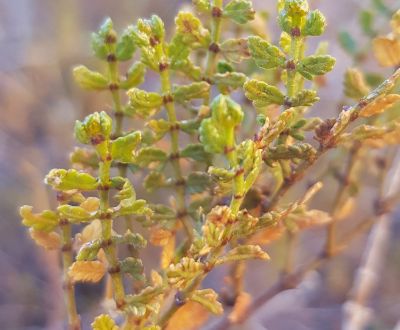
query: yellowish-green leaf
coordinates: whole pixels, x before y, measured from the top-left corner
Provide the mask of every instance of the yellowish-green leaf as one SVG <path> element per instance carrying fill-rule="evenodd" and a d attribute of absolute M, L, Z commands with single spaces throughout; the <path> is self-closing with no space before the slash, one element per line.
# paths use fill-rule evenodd
<path fill-rule="evenodd" d="M 318 76 L 326 74 L 332 70 L 336 62 L 334 58 L 328 55 L 313 55 L 306 58 L 300 61 L 296 68 L 299 73 L 309 80 L 312 80 L 314 76 Z"/>
<path fill-rule="evenodd" d="M 131 88 L 127 93 L 129 97 L 131 105 L 134 107 L 143 108 L 158 108 L 162 106 L 163 102 L 162 96 L 157 93 L 149 92 L 135 88 Z"/>
<path fill-rule="evenodd" d="M 112 119 L 106 112 L 102 111 L 103 112 L 96 112 L 85 117 L 84 121 L 76 121 L 74 131 L 75 129 L 75 136 L 78 141 L 84 144 L 91 144 L 95 146 L 101 143 L 109 138 L 112 130 Z"/>
<path fill-rule="evenodd" d="M 218 295 L 217 294 L 214 290 L 210 289 L 205 289 L 201 290 L 197 290 L 195 291 L 191 294 L 189 299 L 198 303 L 205 307 L 206 309 L 212 313 L 217 315 L 221 315 L 223 313 L 223 309 L 222 304 L 216 299 L 218 299 Z"/>
<path fill-rule="evenodd" d="M 317 92 L 313 90 L 303 90 L 299 92 L 295 95 L 295 96 L 291 101 L 291 106 L 294 107 L 304 106 L 308 107 L 313 105 L 321 99 L 317 96 Z"/>
<path fill-rule="evenodd" d="M 178 102 L 182 102 L 189 101 L 193 99 L 201 99 L 205 97 L 209 94 L 210 86 L 208 83 L 203 81 L 204 82 L 196 82 L 192 83 L 189 85 L 179 86 L 174 88 L 173 94 L 174 100 Z"/>
<path fill-rule="evenodd" d="M 365 96 L 369 93 L 370 89 L 366 82 L 362 73 L 356 69 L 352 68 L 347 70 L 345 74 L 344 87 L 344 92 L 347 97 L 352 98 L 358 100 Z"/>
<path fill-rule="evenodd" d="M 81 88 L 91 90 L 104 90 L 108 89 L 108 80 L 101 73 L 89 70 L 86 66 L 81 65 L 73 69 L 73 74 L 76 81 Z"/>
<path fill-rule="evenodd" d="M 308 13 L 305 25 L 302 31 L 303 35 L 310 36 L 319 36 L 324 33 L 324 32 L 326 25 L 326 20 L 323 14 L 318 10 L 315 10 Z"/>
<path fill-rule="evenodd" d="M 223 17 L 229 18 L 233 21 L 238 24 L 244 24 L 254 19 L 255 15 L 255 11 L 252 7 L 252 2 L 249 0 L 232 0 L 223 8 Z"/>
<path fill-rule="evenodd" d="M 114 321 L 110 316 L 105 314 L 100 314 L 102 315 L 97 316 L 91 325 L 93 330 L 119 330 L 119 328 Z"/>
<path fill-rule="evenodd" d="M 145 71 L 146 69 L 144 64 L 140 62 L 135 62 L 129 69 L 124 80 L 121 81 L 120 86 L 123 89 L 127 90 L 137 86 L 141 84 L 144 80 Z"/>
<path fill-rule="evenodd" d="M 227 263 L 227 262 L 243 260 L 250 259 L 259 259 L 266 260 L 270 259 L 270 258 L 267 253 L 262 250 L 259 246 L 255 245 L 241 245 L 231 250 L 226 254 L 218 259 L 216 263 L 219 264 Z"/>
<path fill-rule="evenodd" d="M 154 162 L 165 162 L 168 158 L 167 154 L 162 150 L 154 147 L 147 147 L 139 150 L 139 151 L 135 158 L 135 162 L 138 166 L 142 167 L 146 167 L 150 164 Z"/>
<path fill-rule="evenodd" d="M 180 260 L 180 262 L 176 264 L 171 264 L 166 271 L 167 276 L 170 284 L 177 288 L 183 288 L 187 286 L 194 278 L 203 273 L 204 267 L 202 263 L 198 262 L 191 258 L 185 257 Z"/>
<path fill-rule="evenodd" d="M 278 47 L 274 46 L 267 41 L 259 37 L 248 37 L 248 45 L 250 52 L 251 56 L 254 60 L 257 66 L 263 69 L 271 69 L 280 67 L 284 67 L 286 59 L 285 55 Z"/>
<path fill-rule="evenodd" d="M 246 39 L 228 39 L 221 44 L 220 49 L 222 55 L 228 62 L 239 63 L 243 60 L 248 59 L 250 56 L 250 52 L 248 48 L 248 43 Z"/>
<path fill-rule="evenodd" d="M 111 153 L 112 159 L 116 160 L 123 163 L 129 163 L 133 161 L 134 157 L 133 153 L 135 148 L 137 147 L 141 140 L 141 133 L 138 131 L 136 131 L 118 138 L 112 142 Z"/>
<path fill-rule="evenodd" d="M 25 205 L 20 208 L 20 216 L 22 217 L 22 221 L 23 225 L 27 226 L 39 231 L 50 232 L 55 229 L 58 225 L 58 217 L 56 213 L 52 211 L 48 210 L 43 211 L 40 213 L 34 214 L 32 213 L 33 207 L 31 206 Z"/>
<path fill-rule="evenodd" d="M 175 20 L 176 28 L 178 34 L 182 35 L 184 42 L 192 47 L 196 47 L 203 46 L 207 47 L 209 42 L 210 38 L 208 30 L 203 27 L 201 21 L 193 14 L 189 12 L 185 12 L 181 11 L 178 15 Z"/>
<path fill-rule="evenodd" d="M 253 79 L 251 79 L 244 84 L 245 95 L 248 99 L 252 101 L 255 107 L 264 107 L 273 104 L 282 105 L 285 98 L 283 94 L 277 87 L 269 85 L 267 83 Z"/>

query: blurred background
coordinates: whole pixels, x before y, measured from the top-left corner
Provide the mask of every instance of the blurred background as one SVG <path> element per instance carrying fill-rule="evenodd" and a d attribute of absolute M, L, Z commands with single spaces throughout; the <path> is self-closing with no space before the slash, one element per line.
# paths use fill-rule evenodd
<path fill-rule="evenodd" d="M 172 27 L 174 16 L 182 5 L 187 5 L 191 1 L 174 0 L 0 0 L 0 241 L 0 329 L 64 329 L 64 312 L 57 255 L 38 249 L 29 238 L 26 229 L 21 226 L 17 208 L 24 204 L 34 205 L 37 210 L 47 208 L 52 201 L 42 179 L 52 167 L 68 168 L 68 155 L 75 144 L 72 133 L 75 120 L 94 111 L 110 109 L 111 103 L 109 95 L 80 91 L 72 80 L 71 69 L 75 64 L 84 64 L 92 68 L 99 68 L 100 63 L 91 56 L 89 37 L 108 15 L 112 18 L 118 31 L 135 22 L 137 18 L 156 13 L 164 20 L 167 27 Z M 262 308 L 252 321 L 243 327 L 249 329 L 340 329 L 341 305 L 346 299 L 353 280 L 354 269 L 359 265 L 360 257 L 365 245 L 365 236 L 353 243 L 346 255 L 332 261 L 319 272 L 310 274 L 299 289 L 288 291 L 275 298 Z M 325 87 L 321 89 L 321 100 L 314 113 L 326 118 L 336 114 L 341 97 L 343 74 L 346 68 L 352 65 L 352 59 L 338 44 L 338 33 L 349 30 L 362 44 L 362 36 L 358 22 L 358 12 L 370 2 L 366 0 L 311 0 L 313 8 L 317 7 L 327 16 L 328 28 L 323 38 L 330 42 L 329 53 L 339 60 L 333 72 L 328 75 Z M 393 329 L 400 316 L 400 247 L 399 232 L 399 221 L 393 221 L 392 238 L 388 247 L 378 287 L 373 297 L 372 307 L 375 312 L 372 329 Z M 86 327 L 99 308 L 92 301 L 101 294 L 101 287 L 86 285 L 79 288 L 79 306 Z M 276 279 L 277 273 L 258 263 L 250 263 L 251 273 L 248 278 L 247 288 L 250 293 L 255 293 Z M 307 252 L 318 251 L 323 231 L 316 230 L 302 239 Z M 255 7 L 269 12 L 275 18 L 276 0 L 254 0 Z M 278 35 L 275 19 L 271 19 L 266 27 L 276 42 Z M 218 289 L 223 285 L 218 273 L 209 278 L 207 284 Z M 318 207 L 322 209 L 326 206 L 330 192 L 327 188 L 318 200 Z M 381 71 L 372 59 L 367 58 L 364 65 L 370 70 Z M 279 244 L 268 249 L 271 255 L 279 260 Z M 390 32 L 387 19 L 379 23 L 382 33 Z M 400 7 L 399 0 L 386 0 L 387 7 Z M 370 208 L 371 201 L 366 196 L 363 207 Z"/>

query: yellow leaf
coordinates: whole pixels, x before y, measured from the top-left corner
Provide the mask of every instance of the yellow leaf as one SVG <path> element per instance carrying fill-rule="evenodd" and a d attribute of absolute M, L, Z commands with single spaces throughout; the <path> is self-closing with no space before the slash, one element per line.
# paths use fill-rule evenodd
<path fill-rule="evenodd" d="M 99 207 L 99 203 L 100 203 L 98 198 L 94 197 L 90 197 L 80 204 L 80 205 L 82 208 L 89 212 L 93 212 L 97 211 Z"/>
<path fill-rule="evenodd" d="M 400 36 L 400 10 L 398 10 L 393 16 L 391 21 L 391 25 L 393 33 L 398 36 Z"/>
<path fill-rule="evenodd" d="M 196 302 L 188 301 L 186 304 L 179 308 L 177 312 L 173 315 L 167 325 L 166 330 L 196 330 L 200 328 L 207 320 L 209 316 L 209 313 L 206 308 Z"/>
<path fill-rule="evenodd" d="M 150 232 L 150 235 L 149 240 L 153 245 L 158 246 L 165 246 L 169 243 L 170 239 L 172 236 L 173 235 L 172 232 L 161 228 L 152 228 Z"/>
<path fill-rule="evenodd" d="M 396 66 L 400 65 L 400 40 L 397 40 L 386 37 L 378 37 L 373 40 L 373 48 L 374 54 L 379 63 L 383 66 L 388 67 Z"/>
<path fill-rule="evenodd" d="M 363 143 L 365 145 L 372 148 L 384 148 L 385 146 L 394 145 L 399 145 L 400 143 L 400 129 L 394 129 L 385 133 L 378 137 L 374 138 L 369 138 L 364 140 Z"/>
<path fill-rule="evenodd" d="M 361 110 L 360 115 L 362 117 L 370 117 L 379 114 L 383 113 L 386 110 L 391 107 L 400 100 L 400 95 L 394 94 L 389 94 L 389 95 L 378 97 L 377 99 L 366 106 Z M 400 53 L 400 49 L 399 47 L 399 51 Z"/>
<path fill-rule="evenodd" d="M 295 219 L 296 223 L 296 224 L 299 228 L 300 229 L 304 229 L 317 226 L 321 226 L 326 224 L 330 222 L 332 220 L 330 215 L 328 213 L 318 210 L 308 210 L 310 211 L 307 211 L 303 214 L 299 215 L 299 217 Z"/>
<path fill-rule="evenodd" d="M 151 270 L 151 276 L 152 284 L 155 286 L 159 286 L 163 285 L 163 279 L 160 274 L 156 271 L 155 270 Z"/>
<path fill-rule="evenodd" d="M 36 230 L 30 227 L 29 232 L 29 233 L 31 237 L 36 243 L 38 245 L 46 249 L 51 250 L 59 249 L 61 246 L 61 239 L 59 234 L 55 232 L 47 232 Z"/>
<path fill-rule="evenodd" d="M 244 292 L 241 292 L 237 298 L 234 306 L 232 311 L 229 315 L 229 319 L 233 324 L 241 323 L 247 315 L 248 308 L 250 307 L 251 303 L 251 297 L 248 293 Z"/>
<path fill-rule="evenodd" d="M 97 316 L 91 325 L 93 330 L 118 330 L 119 328 L 115 323 L 113 319 L 108 315 L 104 314 L 100 314 L 102 315 Z"/>
<path fill-rule="evenodd" d="M 355 198 L 354 197 L 350 197 L 346 199 L 346 200 L 340 208 L 335 212 L 334 217 L 336 221 L 342 220 L 348 217 L 354 209 L 356 204 L 355 202 Z"/>
<path fill-rule="evenodd" d="M 168 241 L 168 242 L 163 248 L 161 255 L 161 268 L 164 269 L 168 267 L 171 263 L 173 259 L 175 250 L 175 237 L 173 236 L 171 236 Z"/>
<path fill-rule="evenodd" d="M 70 266 L 68 273 L 69 277 L 71 278 L 73 282 L 90 282 L 95 283 L 100 281 L 104 275 L 106 271 L 106 269 L 103 263 L 99 261 L 76 261 Z"/>
<path fill-rule="evenodd" d="M 275 226 L 273 227 L 267 228 L 257 233 L 253 236 L 252 237 L 249 242 L 251 244 L 256 244 L 263 245 L 268 244 L 274 241 L 280 239 L 285 230 L 284 227 L 279 226 Z"/>
<path fill-rule="evenodd" d="M 79 240 L 82 244 L 91 241 L 102 238 L 101 237 L 101 230 L 102 232 L 101 224 L 100 220 L 96 219 L 95 218 L 89 225 L 85 226 L 81 233 L 79 235 Z"/>

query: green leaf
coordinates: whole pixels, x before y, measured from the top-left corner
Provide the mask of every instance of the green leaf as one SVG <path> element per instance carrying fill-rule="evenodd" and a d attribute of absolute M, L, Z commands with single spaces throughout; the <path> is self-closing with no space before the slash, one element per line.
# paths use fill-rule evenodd
<path fill-rule="evenodd" d="M 326 20 L 323 14 L 318 10 L 313 10 L 315 11 L 310 12 L 307 17 L 306 23 L 302 31 L 303 35 L 310 36 L 319 36 L 324 33 L 326 26 Z"/>
<path fill-rule="evenodd" d="M 76 189 L 85 191 L 96 190 L 98 187 L 98 183 L 97 179 L 89 174 L 80 172 L 76 170 L 72 169 L 68 170 L 62 169 L 52 169 L 47 175 L 45 179 L 45 183 L 53 187 L 54 189 L 63 191 L 68 190 Z"/>
<path fill-rule="evenodd" d="M 78 261 L 92 261 L 96 259 L 99 251 L 102 246 L 100 245 L 102 245 L 100 240 L 95 240 L 86 243 L 82 245 L 77 254 L 76 259 Z"/>
<path fill-rule="evenodd" d="M 225 90 L 229 91 L 237 89 L 243 87 L 244 84 L 247 78 L 245 74 L 237 72 L 228 72 L 224 73 L 218 73 L 213 76 L 212 80 L 214 84 L 218 86 L 219 89 L 224 91 Z"/>
<path fill-rule="evenodd" d="M 250 259 L 259 259 L 266 260 L 270 259 L 270 258 L 267 253 L 262 250 L 260 246 L 254 245 L 241 245 L 231 250 L 226 254 L 218 259 L 217 258 L 216 264 L 218 265 L 229 262 Z"/>
<path fill-rule="evenodd" d="M 158 57 L 154 48 L 148 46 L 141 49 L 141 60 L 143 64 L 144 64 L 151 69 L 156 72 L 159 72 L 159 62 Z"/>
<path fill-rule="evenodd" d="M 196 161 L 200 162 L 209 163 L 212 157 L 210 153 L 206 152 L 204 146 L 201 144 L 189 144 L 180 152 L 180 156 L 186 158 L 190 158 Z"/>
<path fill-rule="evenodd" d="M 98 32 L 92 34 L 91 39 L 91 46 L 95 56 L 101 59 L 105 60 L 109 53 L 108 48 L 107 41 L 112 40 L 116 40 L 116 35 L 113 29 L 113 24 L 111 19 L 107 18 L 101 26 Z"/>
<path fill-rule="evenodd" d="M 392 15 L 393 14 L 391 9 L 386 6 L 383 0 L 372 0 L 374 7 L 381 13 L 387 16 L 387 17 L 391 17 Z"/>
<path fill-rule="evenodd" d="M 161 173 L 157 171 L 151 171 L 145 178 L 143 183 L 144 187 L 147 191 L 152 192 L 157 189 L 164 187 L 166 184 L 165 176 Z"/>
<path fill-rule="evenodd" d="M 123 236 L 119 235 L 115 236 L 113 236 L 113 241 L 117 244 L 126 244 L 131 246 L 136 249 L 141 249 L 147 246 L 147 242 L 143 237 L 143 236 L 137 233 L 132 233 L 132 232 L 128 230 Z"/>
<path fill-rule="evenodd" d="M 150 164 L 154 162 L 165 162 L 168 158 L 167 154 L 162 150 L 154 147 L 147 147 L 139 150 L 139 151 L 135 158 L 135 162 L 138 166 L 142 167 L 146 167 Z"/>
<path fill-rule="evenodd" d="M 112 120 L 105 111 L 100 112 L 96 112 L 90 115 L 86 116 L 83 121 L 76 121 L 74 130 L 76 139 L 81 143 L 86 144 L 98 145 L 104 141 L 109 139 L 111 133 L 112 127 Z"/>
<path fill-rule="evenodd" d="M 336 60 L 332 57 L 328 55 L 319 55 L 317 56 L 311 56 L 307 57 L 300 62 L 297 66 L 297 71 L 307 79 L 312 80 L 314 76 L 324 75 L 332 70 L 335 64 Z"/>
<path fill-rule="evenodd" d="M 71 153 L 69 157 L 70 158 L 70 162 L 75 166 L 79 166 L 81 168 L 91 168 L 95 169 L 98 168 L 99 164 L 99 159 L 97 153 L 93 150 L 86 149 L 84 148 L 80 148 L 76 147 Z"/>
<path fill-rule="evenodd" d="M 168 47 L 168 54 L 171 68 L 174 70 L 181 68 L 188 63 L 188 58 L 190 53 L 190 49 L 185 40 L 184 36 L 181 34 L 179 34 L 174 36 L 171 42 Z"/>
<path fill-rule="evenodd" d="M 213 314 L 220 315 L 223 313 L 223 308 L 221 303 L 217 300 L 218 296 L 216 292 L 214 290 L 210 289 L 204 289 L 202 290 L 197 290 L 192 293 L 189 298 L 189 299 L 198 303 L 204 307 Z"/>
<path fill-rule="evenodd" d="M 340 32 L 338 37 L 340 45 L 350 54 L 356 54 L 357 50 L 357 46 L 356 42 L 352 36 L 347 32 Z"/>
<path fill-rule="evenodd" d="M 194 194 L 199 193 L 204 191 L 211 186 L 212 182 L 210 177 L 207 173 L 201 172 L 193 172 L 188 176 L 186 184 L 189 193 Z"/>
<path fill-rule="evenodd" d="M 144 64 L 140 62 L 135 62 L 129 69 L 124 80 L 121 81 L 120 86 L 123 89 L 127 90 L 139 85 L 144 82 L 144 77 L 146 69 Z"/>
<path fill-rule="evenodd" d="M 128 257 L 120 262 L 121 271 L 128 274 L 133 277 L 136 281 L 144 281 L 145 279 L 144 274 L 143 276 L 144 267 L 142 262 L 139 258 Z"/>
<path fill-rule="evenodd" d="M 267 41 L 259 37 L 256 36 L 248 38 L 248 44 L 251 56 L 254 60 L 257 66 L 263 69 L 272 69 L 285 66 L 286 59 L 285 55 L 278 47 L 274 46 Z"/>
<path fill-rule="evenodd" d="M 212 153 L 222 153 L 225 147 L 229 143 L 233 143 L 232 138 L 234 129 L 243 119 L 244 114 L 239 104 L 238 104 L 228 97 L 223 95 L 219 95 L 212 101 L 211 105 L 212 117 L 202 120 L 199 131 L 200 133 L 200 139 L 206 151 Z"/>
<path fill-rule="evenodd" d="M 313 90 L 303 90 L 299 92 L 298 92 L 295 97 L 291 100 L 291 106 L 294 107 L 306 106 L 306 107 L 314 105 L 314 104 L 320 100 L 321 99 L 317 96 L 317 92 Z"/>
<path fill-rule="evenodd" d="M 146 214 L 150 211 L 149 210 L 147 206 L 147 202 L 144 200 L 140 199 L 135 201 L 129 200 L 125 200 L 121 201 L 119 205 L 115 208 L 114 207 L 116 214 L 117 212 L 117 216 L 123 216 L 135 214 Z"/>
<path fill-rule="evenodd" d="M 248 81 L 244 85 L 245 96 L 252 101 L 255 107 L 264 107 L 272 104 L 283 105 L 286 97 L 280 91 L 277 87 L 269 85 L 264 82 L 253 79 Z"/>
<path fill-rule="evenodd" d="M 136 47 L 134 43 L 134 41 L 130 33 L 130 30 L 126 29 L 123 33 L 118 41 L 116 45 L 116 54 L 115 54 L 118 61 L 126 61 L 131 59 L 135 51 Z"/>
<path fill-rule="evenodd" d="M 120 190 L 116 196 L 117 200 L 121 201 L 129 199 L 134 200 L 136 199 L 136 194 L 135 190 L 130 181 L 126 178 L 118 177 L 116 177 L 111 180 L 115 182 L 116 182 L 115 188 Z"/>
<path fill-rule="evenodd" d="M 199 132 L 200 134 L 200 140 L 204 146 L 205 150 L 210 153 L 223 153 L 225 144 L 226 142 L 223 135 L 220 132 L 214 121 L 210 118 L 202 120 Z"/>
<path fill-rule="evenodd" d="M 112 141 L 111 149 L 111 153 L 112 159 L 124 163 L 131 163 L 134 158 L 134 150 L 139 144 L 141 140 L 141 133 L 137 131 L 118 138 Z"/>
<path fill-rule="evenodd" d="M 132 185 L 128 179 L 123 179 L 125 182 L 123 186 L 121 191 L 115 197 L 120 201 L 118 205 L 112 209 L 116 212 L 118 216 L 121 216 L 133 214 L 150 214 L 151 212 L 147 205 L 146 200 L 136 200 L 136 193 Z"/>
<path fill-rule="evenodd" d="M 195 16 L 191 12 L 186 12 L 180 11 L 175 20 L 177 34 L 181 34 L 183 42 L 191 47 L 195 48 L 200 47 L 208 47 L 210 40 L 209 31 L 203 27 L 201 21 Z"/>
<path fill-rule="evenodd" d="M 345 74 L 344 85 L 344 94 L 348 97 L 357 100 L 359 100 L 370 92 L 370 89 L 365 80 L 363 74 L 359 70 L 355 69 L 348 69 Z"/>
<path fill-rule="evenodd" d="M 208 96 L 210 89 L 210 85 L 206 82 L 202 81 L 204 82 L 196 82 L 189 84 L 191 85 L 178 86 L 174 88 L 173 95 L 175 101 L 178 102 L 184 102 L 189 101 L 193 99 L 201 99 L 207 96 Z"/>
<path fill-rule="evenodd" d="M 260 150 L 256 150 L 252 156 L 251 167 L 249 168 L 249 172 L 246 176 L 244 187 L 245 192 L 249 191 L 250 189 L 254 184 L 258 178 L 262 167 L 262 151 Z"/>
<path fill-rule="evenodd" d="M 101 73 L 89 70 L 86 66 L 81 65 L 73 68 L 73 75 L 75 80 L 80 87 L 84 89 L 91 90 L 95 90 L 99 91 L 108 89 L 108 80 Z"/>
<path fill-rule="evenodd" d="M 205 12 L 209 12 L 211 9 L 211 7 L 210 0 L 192 0 L 192 2 L 195 7 L 197 11 L 207 13 Z"/>
<path fill-rule="evenodd" d="M 242 122 L 244 115 L 240 105 L 227 96 L 219 94 L 210 104 L 211 110 L 212 118 L 215 122 L 218 125 L 222 128 L 227 128 L 234 127 L 238 125 Z"/>
<path fill-rule="evenodd" d="M 368 36 L 373 37 L 374 37 L 376 33 L 375 32 L 373 28 L 373 22 L 374 18 L 373 13 L 367 10 L 362 10 L 359 17 L 360 24 L 364 33 Z"/>
<path fill-rule="evenodd" d="M 57 215 L 55 212 L 48 210 L 43 211 L 40 213 L 34 214 L 32 213 L 33 207 L 31 206 L 25 205 L 20 208 L 19 214 L 22 218 L 22 222 L 24 226 L 30 227 L 34 229 L 39 231 L 50 232 L 55 229 L 58 225 L 59 220 Z"/>
<path fill-rule="evenodd" d="M 134 107 L 143 108 L 157 108 L 161 107 L 163 103 L 163 99 L 161 95 L 157 93 L 144 91 L 136 88 L 131 88 L 127 93 L 130 100 L 130 104 Z"/>
<path fill-rule="evenodd" d="M 133 38 L 135 44 L 139 46 L 143 50 L 151 45 L 150 40 L 156 40 L 160 41 L 164 38 L 165 32 L 163 21 L 156 15 L 152 15 L 150 19 L 138 19 L 136 26 L 128 28 L 130 36 Z"/>
<path fill-rule="evenodd" d="M 158 119 L 160 120 L 151 120 L 147 122 L 147 126 L 155 133 L 154 141 L 158 141 L 162 138 L 163 138 L 166 133 L 170 131 L 171 127 L 171 123 L 170 122 L 163 119 Z"/>
<path fill-rule="evenodd" d="M 244 24 L 254 19 L 255 15 L 255 11 L 252 7 L 252 4 L 250 0 L 232 0 L 224 7 L 223 12 L 223 17 L 229 18 L 238 24 Z"/>
<path fill-rule="evenodd" d="M 235 172 L 228 170 L 224 168 L 217 168 L 219 167 L 210 166 L 208 169 L 208 173 L 212 175 L 214 177 L 219 181 L 224 182 L 228 182 L 232 181 L 235 175 Z"/>
<path fill-rule="evenodd" d="M 58 206 L 57 210 L 62 218 L 67 218 L 70 222 L 75 223 L 79 223 L 86 222 L 90 221 L 93 217 L 93 215 L 89 212 L 83 208 L 79 206 L 73 206 L 65 204 L 63 205 Z"/>
<path fill-rule="evenodd" d="M 217 73 L 221 73 L 221 74 L 233 72 L 234 70 L 234 68 L 232 64 L 222 60 L 219 60 L 217 64 Z"/>
<path fill-rule="evenodd" d="M 277 161 L 278 160 L 303 159 L 306 160 L 311 158 L 315 156 L 316 151 L 311 144 L 305 143 L 300 142 L 289 146 L 285 145 L 270 146 L 265 152 L 264 155 L 264 159 L 268 161 L 269 160 Z"/>
<path fill-rule="evenodd" d="M 234 63 L 239 63 L 244 60 L 250 58 L 250 54 L 248 46 L 248 43 L 246 39 L 229 39 L 225 41 L 220 45 L 220 51 L 222 55 L 226 60 L 226 61 Z"/>
<path fill-rule="evenodd" d="M 188 212 L 191 216 L 193 219 L 198 220 L 198 215 L 201 207 L 203 213 L 208 213 L 211 208 L 212 202 L 212 197 L 208 196 L 206 196 L 206 197 L 195 200 L 190 203 L 188 207 Z"/>

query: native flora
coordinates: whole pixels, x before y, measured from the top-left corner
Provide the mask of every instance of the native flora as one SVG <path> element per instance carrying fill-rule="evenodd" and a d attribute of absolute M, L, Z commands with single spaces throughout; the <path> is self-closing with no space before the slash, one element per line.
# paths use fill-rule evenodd
<path fill-rule="evenodd" d="M 73 74 L 79 86 L 89 91 L 109 91 L 114 113 L 96 112 L 75 123 L 75 137 L 81 145 L 70 154 L 72 169 L 52 169 L 44 181 L 54 189 L 58 205 L 54 210 L 35 211 L 31 206 L 23 206 L 19 212 L 34 242 L 47 249 L 59 250 L 63 260 L 65 297 L 70 329 L 81 329 L 81 324 L 75 301 L 74 283 L 104 281 L 111 289 L 105 297 L 108 309 L 94 320 L 92 329 L 178 329 L 199 328 L 207 319 L 208 313 L 221 315 L 225 311 L 216 291 L 201 286 L 204 279 L 216 266 L 230 263 L 236 272 L 227 285 L 232 285 L 234 294 L 228 297 L 235 307 L 230 317 L 231 322 L 239 322 L 245 319 L 251 298 L 240 283 L 245 259 L 269 260 L 269 256 L 260 245 L 276 240 L 286 233 L 290 236 L 307 228 L 329 224 L 331 231 L 345 211 L 332 214 L 308 207 L 308 202 L 323 186 L 317 181 L 297 200 L 280 202 L 285 193 L 321 155 L 332 149 L 351 150 L 356 142 L 366 148 L 383 148 L 400 142 L 399 121 L 392 109 L 400 99 L 394 89 L 400 71 L 373 89 L 358 69 L 348 69 L 345 78 L 345 95 L 356 100 L 333 120 L 308 116 L 309 109 L 319 101 L 318 92 L 324 75 L 334 69 L 335 59 L 327 54 L 327 46 L 322 42 L 314 53 L 306 47 L 308 38 L 322 35 L 326 26 L 325 16 L 318 10 L 311 10 L 306 0 L 279 0 L 277 22 L 282 32 L 277 46 L 271 43 L 262 28 L 266 17 L 255 13 L 250 0 L 193 0 L 193 12 L 178 12 L 174 32 L 167 34 L 162 19 L 155 15 L 147 19 L 141 19 L 118 34 L 109 18 L 92 37 L 92 49 L 96 57 L 106 64 L 106 72 L 97 72 L 82 65 L 75 68 Z M 377 38 L 374 44 L 379 62 L 388 66 L 399 66 L 399 12 L 392 19 L 393 34 Z M 131 180 L 133 173 L 143 178 L 137 183 L 151 193 L 166 189 L 174 197 L 163 204 L 139 198 Z M 145 271 L 140 253 L 149 243 L 162 248 L 159 268 Z M 158 77 L 160 89 L 145 90 L 140 86 L 147 78 L 147 71 Z M 239 37 L 225 36 L 224 25 L 236 25 Z M 132 121 L 143 123 L 140 130 L 128 129 Z M 120 70 L 121 62 L 131 62 L 125 75 Z M 146 239 L 135 230 L 139 225 L 145 229 Z M 352 201 L 356 194 L 354 188 L 350 193 Z M 341 210 L 352 211 L 346 204 Z"/>

